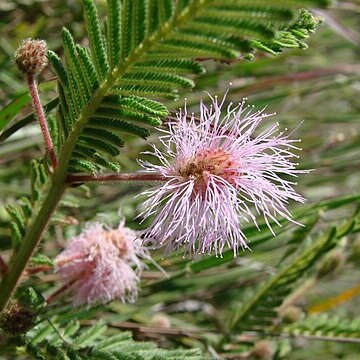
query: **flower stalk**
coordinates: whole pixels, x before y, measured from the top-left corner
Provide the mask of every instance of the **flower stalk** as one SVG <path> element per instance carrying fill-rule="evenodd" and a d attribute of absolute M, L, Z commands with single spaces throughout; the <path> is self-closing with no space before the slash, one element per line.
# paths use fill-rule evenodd
<path fill-rule="evenodd" d="M 29 88 L 30 96 L 31 94 L 32 101 L 40 126 L 44 138 L 46 149 L 46 151 L 50 158 L 52 165 L 54 169 L 57 167 L 58 163 L 53 144 L 50 134 L 47 122 L 45 116 L 44 109 L 43 109 L 39 95 L 37 84 L 35 78 L 34 73 L 27 73 L 26 78 Z"/>
<path fill-rule="evenodd" d="M 67 179 L 67 183 L 74 184 L 92 182 L 118 182 L 131 181 L 148 182 L 146 181 L 153 182 L 164 182 L 168 179 L 163 175 L 159 173 L 154 173 L 136 172 L 134 173 L 121 173 L 117 174 L 97 175 L 68 175 Z"/>
<path fill-rule="evenodd" d="M 26 270 L 26 275 L 30 275 L 35 274 L 41 272 L 45 272 L 51 270 L 53 267 L 49 265 L 42 265 L 40 266 L 32 267 Z"/>
<path fill-rule="evenodd" d="M 37 116 L 45 142 L 46 150 L 50 158 L 53 168 L 56 169 L 58 163 L 51 137 L 40 98 L 36 81 L 36 77 L 47 65 L 48 61 L 46 56 L 47 48 L 47 43 L 43 40 L 26 39 L 20 45 L 15 54 L 15 60 L 20 71 L 25 74 L 25 75 L 35 112 Z"/>
<path fill-rule="evenodd" d="M 48 305 L 52 303 L 56 300 L 61 296 L 65 294 L 69 290 L 70 290 L 76 281 L 77 280 L 73 280 L 65 284 L 59 289 L 57 290 L 46 299 L 46 302 Z"/>

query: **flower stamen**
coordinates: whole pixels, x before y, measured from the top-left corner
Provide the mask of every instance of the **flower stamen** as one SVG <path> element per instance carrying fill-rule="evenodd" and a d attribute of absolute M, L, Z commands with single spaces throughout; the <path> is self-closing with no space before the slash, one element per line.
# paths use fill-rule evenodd
<path fill-rule="evenodd" d="M 271 231 L 274 224 L 278 224 L 277 215 L 295 223 L 287 209 L 289 200 L 305 202 L 304 198 L 294 191 L 294 183 L 286 178 L 309 171 L 296 169 L 297 163 L 291 162 L 296 156 L 291 152 L 298 149 L 292 144 L 298 140 L 289 139 L 289 135 L 279 130 L 279 124 L 272 125 L 256 135 L 257 126 L 272 115 L 267 114 L 263 111 L 253 111 L 241 101 L 237 106 L 229 105 L 223 115 L 224 99 L 219 103 L 215 96 L 210 107 L 200 103 L 200 118 L 189 117 L 186 108 L 177 114 L 177 121 L 168 123 L 169 132 L 160 139 L 166 150 L 167 156 L 154 146 L 154 154 L 162 165 L 154 165 L 148 162 L 140 161 L 144 168 L 150 173 L 163 175 L 168 179 L 165 183 L 145 192 L 148 198 L 144 205 L 145 209 L 140 216 L 145 217 L 157 214 L 153 224 L 144 233 L 145 242 L 149 242 L 154 246 L 166 246 L 168 253 L 183 246 L 186 253 L 195 254 L 210 253 L 214 251 L 216 255 L 221 255 L 226 244 L 233 249 L 235 257 L 240 249 L 248 248 L 245 235 L 242 230 L 243 223 L 253 220 L 256 226 L 256 214 L 262 214 Z"/>

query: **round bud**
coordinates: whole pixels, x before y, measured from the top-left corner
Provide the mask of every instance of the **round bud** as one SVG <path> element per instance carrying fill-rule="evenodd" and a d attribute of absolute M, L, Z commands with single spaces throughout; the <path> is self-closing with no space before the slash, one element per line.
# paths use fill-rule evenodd
<path fill-rule="evenodd" d="M 254 54 L 250 53 L 248 53 L 244 55 L 244 59 L 247 60 L 248 60 L 250 61 L 254 59 Z"/>
<path fill-rule="evenodd" d="M 166 314 L 162 313 L 157 313 L 159 314 L 156 314 L 152 317 L 151 322 L 154 326 L 162 328 L 168 328 L 172 325 L 171 324 L 170 320 Z"/>
<path fill-rule="evenodd" d="M 43 40 L 25 39 L 16 51 L 15 54 L 15 60 L 19 68 L 23 73 L 28 74 L 38 74 L 47 66 L 48 60 L 46 56 L 47 50 L 47 43 Z"/>
<path fill-rule="evenodd" d="M 302 311 L 299 307 L 295 306 L 288 306 L 290 307 L 286 308 L 282 315 L 282 319 L 284 323 L 293 323 L 300 320 L 302 316 Z"/>
<path fill-rule="evenodd" d="M 17 302 L 15 302 L 8 307 L 3 313 L 0 319 L 0 327 L 7 333 L 13 336 L 23 334 L 32 328 L 34 324 L 35 314 L 32 310 L 27 307 L 23 306 Z"/>
<path fill-rule="evenodd" d="M 270 360 L 273 358 L 274 352 L 274 348 L 272 343 L 268 341 L 264 340 L 261 340 L 256 343 L 252 351 L 251 350 L 251 355 L 253 359 L 266 360 Z"/>
<path fill-rule="evenodd" d="M 317 276 L 318 278 L 322 278 L 325 276 L 336 273 L 344 264 L 345 262 L 345 255 L 342 249 L 334 249 L 324 256 L 317 269 Z"/>

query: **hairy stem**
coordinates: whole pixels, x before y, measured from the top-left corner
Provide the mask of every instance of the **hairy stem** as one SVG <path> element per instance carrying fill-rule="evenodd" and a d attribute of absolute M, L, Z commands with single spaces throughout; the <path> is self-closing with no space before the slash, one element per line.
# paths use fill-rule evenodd
<path fill-rule="evenodd" d="M 26 77 L 27 80 L 32 101 L 41 129 L 45 142 L 46 150 L 49 155 L 54 170 L 57 166 L 58 162 L 54 149 L 53 143 L 50 134 L 45 115 L 41 102 L 39 95 L 36 81 L 33 73 L 28 73 Z"/>
<path fill-rule="evenodd" d="M 152 182 L 157 181 L 162 182 L 167 181 L 167 178 L 163 175 L 159 173 L 144 173 L 139 172 L 137 173 L 125 173 L 102 175 L 68 175 L 67 180 L 68 183 L 72 183 L 97 182 L 114 182 L 135 181 L 148 181 Z"/>
<path fill-rule="evenodd" d="M 48 271 L 53 269 L 53 266 L 47 265 L 46 264 L 44 265 L 28 268 L 26 271 L 26 275 L 29 275 L 36 274 L 36 273 Z"/>

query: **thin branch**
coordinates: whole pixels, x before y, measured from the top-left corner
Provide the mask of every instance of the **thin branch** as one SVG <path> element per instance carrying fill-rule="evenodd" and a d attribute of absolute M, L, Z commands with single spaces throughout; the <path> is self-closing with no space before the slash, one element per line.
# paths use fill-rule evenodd
<path fill-rule="evenodd" d="M 326 11 L 319 9 L 313 9 L 314 13 L 319 16 L 325 19 L 326 24 L 331 27 L 331 28 L 345 39 L 350 42 L 357 47 L 360 42 L 360 34 L 355 30 L 348 26 L 344 25 L 334 16 L 328 11 Z"/>
<path fill-rule="evenodd" d="M 0 137 L 0 143 L 4 141 L 14 134 L 20 129 L 36 120 L 36 115 L 34 110 L 33 112 L 19 120 L 1 132 Z M 46 114 L 52 110 L 58 105 L 59 100 L 58 96 L 50 101 L 46 104 L 43 107 Z"/>
<path fill-rule="evenodd" d="M 216 59 L 209 57 L 202 57 L 196 58 L 194 59 L 198 62 L 212 61 L 220 63 L 229 65 L 235 63 L 242 61 L 246 58 L 242 56 L 241 56 L 234 59 L 235 58 L 224 58 Z M 259 57 L 261 57 L 260 54 Z"/>
<path fill-rule="evenodd" d="M 73 344 L 67 341 L 62 335 L 50 319 L 51 318 L 46 318 L 47 321 L 53 329 L 58 336 L 63 342 L 65 345 L 70 347 L 74 345 Z"/>
<path fill-rule="evenodd" d="M 26 269 L 25 274 L 28 275 L 36 274 L 37 273 L 47 271 L 52 269 L 54 268 L 50 265 L 46 264 L 38 266 L 37 266 Z"/>
<path fill-rule="evenodd" d="M 140 324 L 128 322 L 111 322 L 107 325 L 111 327 L 125 329 L 147 334 L 153 334 L 167 336 L 174 336 L 201 337 L 207 334 L 219 333 L 217 329 L 208 329 L 204 328 L 198 329 L 190 329 L 169 327 L 169 328 L 164 327 L 146 326 Z M 346 343 L 360 343 L 360 338 L 339 336 L 310 335 L 302 334 L 278 333 L 265 332 L 266 336 L 272 336 L 286 338 L 292 338 L 296 339 L 300 338 L 309 340 L 322 341 L 330 341 Z M 230 333 L 230 336 L 237 336 L 237 340 L 240 342 L 245 342 L 254 341 L 265 334 L 261 331 L 245 331 L 247 330 L 238 332 L 234 331 Z M 93 325 L 97 320 L 85 320 L 81 322 L 84 325 Z"/>
<path fill-rule="evenodd" d="M 142 326 L 144 325 L 128 322 L 112 322 L 108 324 L 111 327 L 125 329 L 135 331 L 141 333 L 148 334 L 152 334 L 179 337 L 177 336 L 197 337 L 202 335 L 207 332 L 213 332 L 213 330 L 208 331 L 200 329 L 190 329 L 165 327 L 147 326 Z M 82 323 L 88 324 L 92 324 L 92 320 L 83 322 Z"/>
<path fill-rule="evenodd" d="M 303 339 L 317 341 L 329 341 L 334 342 L 349 343 L 353 343 L 360 344 L 360 338 L 351 337 L 339 336 L 330 336 L 316 335 L 296 334 L 297 335 L 283 333 L 279 334 L 271 334 L 270 332 L 269 336 L 272 336 L 270 335 L 286 338 Z"/>
<path fill-rule="evenodd" d="M 247 95 L 260 92 L 265 90 L 272 89 L 276 86 L 282 84 L 288 84 L 294 82 L 310 81 L 319 78 L 333 75 L 338 74 L 357 74 L 360 70 L 360 66 L 357 64 L 337 64 L 337 65 L 326 67 L 328 68 L 323 68 L 300 72 L 284 75 L 269 77 L 265 78 L 264 80 L 258 81 L 254 84 L 248 84 L 234 88 L 232 90 L 231 94 L 234 95 L 238 93 L 246 93 Z"/>
<path fill-rule="evenodd" d="M 117 174 L 97 175 L 68 175 L 67 179 L 67 183 L 75 184 L 91 182 L 115 182 L 134 181 L 147 182 L 145 181 L 156 182 L 165 182 L 168 180 L 167 177 L 159 173 L 144 173 L 139 172 L 137 173 L 121 173 Z"/>
<path fill-rule="evenodd" d="M 50 134 L 43 107 L 42 106 L 38 91 L 37 84 L 33 73 L 27 73 L 26 78 L 28 83 L 29 89 L 33 104 L 41 129 L 45 142 L 46 150 L 49 155 L 52 165 L 54 169 L 58 166 L 58 161 L 54 149 L 53 143 Z"/>
<path fill-rule="evenodd" d="M 313 277 L 308 279 L 299 287 L 284 300 L 282 304 L 278 309 L 279 314 L 283 314 L 288 307 L 295 304 L 296 303 L 316 285 L 318 279 L 315 277 Z"/>
<path fill-rule="evenodd" d="M 57 290 L 46 299 L 46 303 L 49 304 L 58 299 L 59 297 L 60 296 L 65 293 L 73 286 L 76 281 L 77 280 L 73 280 L 67 283 Z"/>

